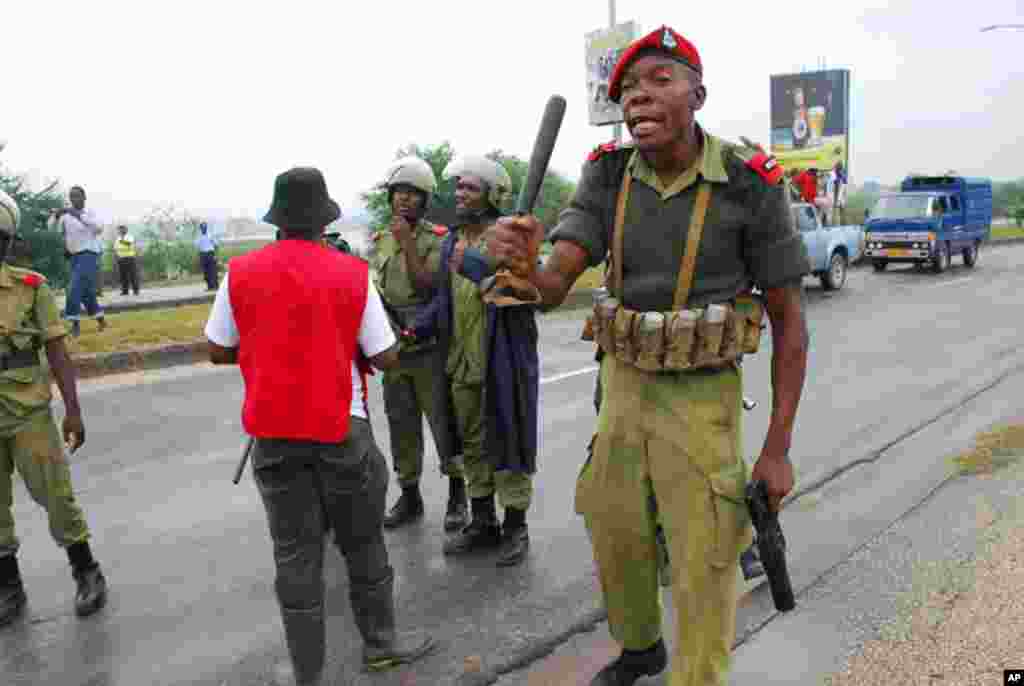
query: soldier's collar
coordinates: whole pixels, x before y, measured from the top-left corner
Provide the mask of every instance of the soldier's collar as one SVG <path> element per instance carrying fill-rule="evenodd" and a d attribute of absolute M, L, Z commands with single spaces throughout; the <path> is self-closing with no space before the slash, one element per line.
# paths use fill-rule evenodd
<path fill-rule="evenodd" d="M 697 174 L 705 180 L 715 183 L 729 183 L 729 178 L 724 165 L 722 143 L 720 139 L 706 132 L 698 125 L 697 129 L 703 140 L 701 153 L 695 166 L 696 174 L 692 174 L 694 167 L 690 168 L 680 176 L 680 179 L 691 179 L 684 187 L 689 185 L 696 180 Z M 634 177 L 642 180 L 646 183 L 658 179 L 657 175 L 644 158 L 638 149 L 634 149 L 628 162 L 629 168 Z"/>

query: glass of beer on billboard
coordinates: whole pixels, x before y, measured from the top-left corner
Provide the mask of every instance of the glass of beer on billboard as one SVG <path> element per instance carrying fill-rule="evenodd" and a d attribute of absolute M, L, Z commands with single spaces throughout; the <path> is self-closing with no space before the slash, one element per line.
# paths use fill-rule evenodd
<path fill-rule="evenodd" d="M 822 106 L 815 106 L 808 109 L 808 120 L 810 131 L 810 145 L 819 147 L 822 143 L 826 114 L 826 109 Z"/>

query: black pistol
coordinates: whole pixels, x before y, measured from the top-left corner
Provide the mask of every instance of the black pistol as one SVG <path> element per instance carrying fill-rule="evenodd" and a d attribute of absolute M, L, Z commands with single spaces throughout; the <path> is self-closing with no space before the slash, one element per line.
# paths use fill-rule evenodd
<path fill-rule="evenodd" d="M 762 481 L 756 481 L 748 484 L 746 488 L 746 500 L 750 515 L 756 534 L 756 540 L 761 561 L 768 579 L 774 604 L 779 612 L 787 612 L 795 609 L 795 600 L 785 560 L 785 541 L 778 517 L 778 513 L 772 511 L 769 506 L 766 484 Z"/>

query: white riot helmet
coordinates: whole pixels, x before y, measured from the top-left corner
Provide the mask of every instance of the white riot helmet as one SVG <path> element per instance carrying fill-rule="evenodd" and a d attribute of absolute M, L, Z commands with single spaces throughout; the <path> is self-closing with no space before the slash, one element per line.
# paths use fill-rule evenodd
<path fill-rule="evenodd" d="M 0 233 L 4 233 L 12 237 L 15 235 L 19 223 L 20 213 L 19 207 L 13 199 L 4 191 L 0 190 Z"/>
<path fill-rule="evenodd" d="M 500 164 L 486 157 L 471 155 L 459 157 L 451 161 L 444 170 L 445 179 L 454 178 L 466 175 L 478 177 L 489 185 L 487 200 L 494 209 L 500 209 L 504 201 L 512 193 L 512 181 L 506 169 Z"/>
<path fill-rule="evenodd" d="M 390 201 L 391 191 L 394 186 L 401 184 L 406 184 L 423 192 L 426 197 L 425 206 L 429 205 L 430 198 L 436 192 L 437 182 L 433 169 L 425 160 L 412 156 L 398 159 L 387 171 L 385 185 L 389 192 Z"/>

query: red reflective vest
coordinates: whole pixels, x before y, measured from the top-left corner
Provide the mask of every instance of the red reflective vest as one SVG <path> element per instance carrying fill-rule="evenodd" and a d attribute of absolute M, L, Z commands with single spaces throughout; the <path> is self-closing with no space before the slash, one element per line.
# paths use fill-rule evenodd
<path fill-rule="evenodd" d="M 338 443 L 347 438 L 353 389 L 351 363 L 360 354 L 357 338 L 367 298 L 369 266 L 362 260 L 306 240 L 281 240 L 254 252 L 231 259 L 229 273 L 229 297 L 239 336 L 238 361 L 246 388 L 241 421 L 247 433 L 255 437 Z"/>

